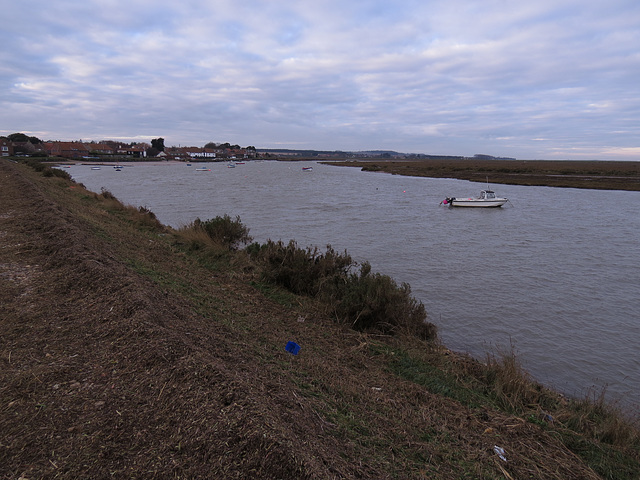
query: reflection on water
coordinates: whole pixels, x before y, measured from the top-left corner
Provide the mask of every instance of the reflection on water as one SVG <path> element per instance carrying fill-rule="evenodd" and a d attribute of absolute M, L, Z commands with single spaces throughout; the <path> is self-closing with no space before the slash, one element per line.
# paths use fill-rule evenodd
<path fill-rule="evenodd" d="M 512 200 L 502 209 L 452 209 L 438 205 L 444 197 L 475 195 L 484 185 L 449 179 L 414 178 L 363 172 L 358 169 L 314 164 L 313 172 L 302 171 L 302 163 L 276 162 L 249 162 L 231 170 L 221 163 L 208 163 L 209 173 L 181 164 L 134 165 L 117 172 L 105 167 L 95 172 L 89 166 L 77 165 L 68 170 L 74 178 L 96 192 L 104 187 L 126 203 L 150 208 L 162 222 L 177 227 L 198 218 L 206 219 L 225 214 L 239 215 L 256 241 L 295 239 L 300 246 L 331 246 L 340 251 L 346 249 L 356 259 L 370 261 L 374 269 L 411 285 L 414 296 L 425 303 L 431 321 L 437 324 L 444 343 L 451 348 L 483 357 L 486 351 L 513 345 L 526 369 L 542 382 L 572 395 L 583 395 L 589 387 L 606 388 L 612 397 L 640 404 L 640 308 L 637 304 L 640 291 L 639 193 L 494 185 L 495 192 Z"/>

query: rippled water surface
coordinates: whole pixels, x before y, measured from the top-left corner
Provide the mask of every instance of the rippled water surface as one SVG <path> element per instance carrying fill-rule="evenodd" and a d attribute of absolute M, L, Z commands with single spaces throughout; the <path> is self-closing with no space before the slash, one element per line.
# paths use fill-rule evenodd
<path fill-rule="evenodd" d="M 499 185 L 492 187 L 498 194 L 510 198 L 510 203 L 499 209 L 452 209 L 438 205 L 447 196 L 474 196 L 484 185 L 451 179 L 414 178 L 363 172 L 356 168 L 282 162 L 249 162 L 232 169 L 221 163 L 207 163 L 208 173 L 182 164 L 134 164 L 118 172 L 108 166 L 96 171 L 83 164 L 67 169 L 74 178 L 95 192 L 104 187 L 126 203 L 150 208 L 163 223 L 176 227 L 187 224 L 197 217 L 205 220 L 222 214 L 239 215 L 256 241 L 295 239 L 301 247 L 331 245 L 338 250 L 346 249 L 357 260 L 369 260 L 375 270 L 411 285 L 413 295 L 424 303 L 431 321 L 438 325 L 441 338 L 448 347 L 482 358 L 485 352 L 514 347 L 525 368 L 537 379 L 570 395 L 583 395 L 594 385 L 598 392 L 606 385 L 609 396 L 638 406 L 640 396 L 640 193 Z M 313 172 L 302 171 L 302 166 L 313 165 Z"/>

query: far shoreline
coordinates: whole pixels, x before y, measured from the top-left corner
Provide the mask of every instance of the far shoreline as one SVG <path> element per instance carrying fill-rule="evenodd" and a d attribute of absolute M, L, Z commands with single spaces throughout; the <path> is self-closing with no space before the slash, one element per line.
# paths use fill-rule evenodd
<path fill-rule="evenodd" d="M 640 162 L 614 161 L 573 161 L 565 160 L 559 161 L 537 160 L 501 160 L 435 158 L 431 159 L 401 160 L 387 159 L 363 159 L 344 161 L 335 161 L 321 160 L 320 163 L 336 166 L 359 167 L 362 171 L 381 172 L 396 175 L 437 178 L 452 178 L 484 183 L 488 180 L 493 184 L 501 184 L 608 190 L 640 191 Z"/>
<path fill-rule="evenodd" d="M 640 191 L 640 162 L 630 161 L 531 160 L 486 159 L 438 157 L 422 159 L 386 159 L 382 158 L 336 159 L 317 157 L 297 157 L 293 158 L 244 159 L 245 162 L 266 161 L 300 162 L 309 161 L 332 166 L 345 167 L 356 167 L 367 172 L 380 172 L 395 175 L 436 178 L 451 178 L 481 183 L 502 184 L 530 186 L 546 186 L 550 187 L 628 191 Z M 131 166 L 136 165 L 163 165 L 211 163 L 221 163 L 228 160 L 212 160 L 194 159 L 189 161 L 148 159 L 102 159 L 93 161 L 86 159 L 60 159 L 56 161 L 47 160 L 43 163 L 54 163 L 60 165 Z"/>

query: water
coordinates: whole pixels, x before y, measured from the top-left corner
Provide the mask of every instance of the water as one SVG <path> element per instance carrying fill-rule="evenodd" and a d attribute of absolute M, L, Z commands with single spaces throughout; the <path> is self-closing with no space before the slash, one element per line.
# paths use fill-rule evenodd
<path fill-rule="evenodd" d="M 446 196 L 467 196 L 477 193 L 484 185 L 451 179 L 415 178 L 363 172 L 356 168 L 282 162 L 250 162 L 232 169 L 221 163 L 209 163 L 210 172 L 198 172 L 182 163 L 137 164 L 117 172 L 109 166 L 97 171 L 81 164 L 69 168 L 70 175 L 90 189 L 99 192 L 103 186 L 125 203 L 150 208 L 163 223 L 179 228 L 198 217 L 203 220 L 226 214 L 239 215 L 256 241 L 295 239 L 300 247 L 332 245 L 337 251 L 347 250 L 357 261 L 368 260 L 375 270 L 411 285 L 413 295 L 424 303 L 431 321 L 438 325 L 440 335 L 447 347 L 483 358 L 487 352 L 513 348 L 526 369 L 538 380 L 569 395 L 583 396 L 591 390 L 598 393 L 605 387 L 609 398 L 637 408 L 640 403 L 640 228 L 640 193 L 495 185 L 494 190 L 512 201 L 501 209 L 452 209 L 438 205 Z M 313 172 L 302 172 L 302 166 L 314 165 Z"/>

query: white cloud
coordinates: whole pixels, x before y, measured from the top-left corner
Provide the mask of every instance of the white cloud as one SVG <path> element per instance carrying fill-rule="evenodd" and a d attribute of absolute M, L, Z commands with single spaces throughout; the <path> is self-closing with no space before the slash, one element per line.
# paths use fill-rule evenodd
<path fill-rule="evenodd" d="M 633 46 L 640 44 L 640 6 L 636 1 L 548 0 L 527 3 L 498 1 L 474 2 L 470 0 L 406 1 L 361 0 L 350 2 L 304 0 L 290 4 L 269 0 L 231 1 L 103 0 L 46 2 L 30 0 L 10 4 L 6 13 L 17 20 L 0 33 L 0 87 L 0 123 L 13 131 L 48 132 L 53 138 L 102 138 L 115 134 L 131 137 L 147 132 L 184 144 L 215 140 L 266 146 L 287 144 L 330 149 L 392 148 L 399 150 L 472 155 L 480 151 L 523 158 L 539 158 L 576 152 L 590 159 L 600 155 L 630 159 L 638 145 L 640 55 Z"/>

